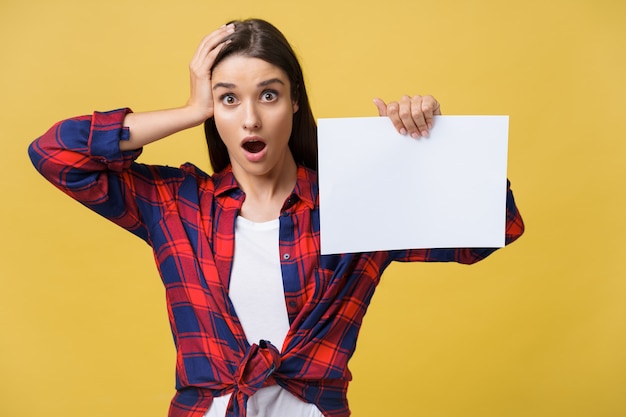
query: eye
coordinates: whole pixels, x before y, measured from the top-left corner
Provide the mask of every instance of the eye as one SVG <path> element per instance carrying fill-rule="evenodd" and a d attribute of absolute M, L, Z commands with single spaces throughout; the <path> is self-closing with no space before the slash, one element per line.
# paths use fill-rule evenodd
<path fill-rule="evenodd" d="M 221 96 L 220 95 L 220 100 L 223 104 L 228 105 L 233 105 L 237 103 L 237 101 L 236 97 L 232 94 L 225 94 Z"/>
<path fill-rule="evenodd" d="M 263 92 L 261 96 L 262 101 L 267 102 L 271 102 L 275 101 L 278 97 L 278 93 L 275 91 L 271 90 L 267 90 Z"/>

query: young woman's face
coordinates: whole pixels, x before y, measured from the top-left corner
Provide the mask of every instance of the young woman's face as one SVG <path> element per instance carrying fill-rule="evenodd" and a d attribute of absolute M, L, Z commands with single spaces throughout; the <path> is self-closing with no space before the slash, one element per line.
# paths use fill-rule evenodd
<path fill-rule="evenodd" d="M 263 60 L 239 55 L 232 55 L 220 62 L 212 71 L 212 85 L 214 101 L 214 117 L 217 129 L 228 151 L 235 175 L 247 175 L 268 176 L 279 175 L 294 164 L 288 144 L 292 129 L 293 115 L 299 108 L 292 100 L 290 83 L 285 71 Z"/>

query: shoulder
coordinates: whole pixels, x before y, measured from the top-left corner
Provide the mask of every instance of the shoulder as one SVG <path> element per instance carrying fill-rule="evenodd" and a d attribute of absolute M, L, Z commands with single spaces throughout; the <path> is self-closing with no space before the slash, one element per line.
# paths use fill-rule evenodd
<path fill-rule="evenodd" d="M 191 181 L 195 183 L 199 189 L 209 190 L 213 191 L 215 188 L 215 182 L 214 177 L 201 169 L 197 166 L 191 163 L 187 162 L 178 168 L 180 174 L 183 178 L 183 182 Z"/>
<path fill-rule="evenodd" d="M 211 181 L 213 177 L 192 163 L 188 162 L 179 167 L 179 169 L 184 176 L 188 176 L 196 178 L 202 181 Z"/>
<path fill-rule="evenodd" d="M 137 193 L 153 199 L 164 199 L 167 195 L 167 199 L 175 199 L 181 192 L 185 194 L 212 193 L 214 189 L 214 185 L 212 177 L 196 166 L 190 163 L 186 163 L 178 167 L 165 165 L 136 163 L 131 164 L 130 169 L 122 174 L 133 190 Z"/>

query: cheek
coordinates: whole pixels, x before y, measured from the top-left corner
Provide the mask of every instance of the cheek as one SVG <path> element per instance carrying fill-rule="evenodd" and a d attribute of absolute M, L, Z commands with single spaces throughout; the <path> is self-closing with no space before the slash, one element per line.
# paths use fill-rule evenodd
<path fill-rule="evenodd" d="M 281 112 L 277 112 L 273 118 L 273 122 L 276 130 L 280 131 L 283 135 L 290 136 L 291 134 L 293 123 L 293 114 L 289 111 L 282 110 Z"/>
<path fill-rule="evenodd" d="M 233 133 L 236 128 L 236 124 L 232 114 L 220 112 L 215 112 L 214 117 L 216 128 L 220 136 L 225 143 L 228 139 Z"/>

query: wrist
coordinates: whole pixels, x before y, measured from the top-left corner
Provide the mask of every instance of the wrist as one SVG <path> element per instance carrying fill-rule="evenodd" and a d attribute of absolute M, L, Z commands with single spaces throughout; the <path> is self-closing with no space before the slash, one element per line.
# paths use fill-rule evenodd
<path fill-rule="evenodd" d="M 209 118 L 213 116 L 212 107 L 200 104 L 197 104 L 190 100 L 180 110 L 185 114 L 185 119 L 189 121 L 193 126 L 197 126 L 205 122 Z"/>

